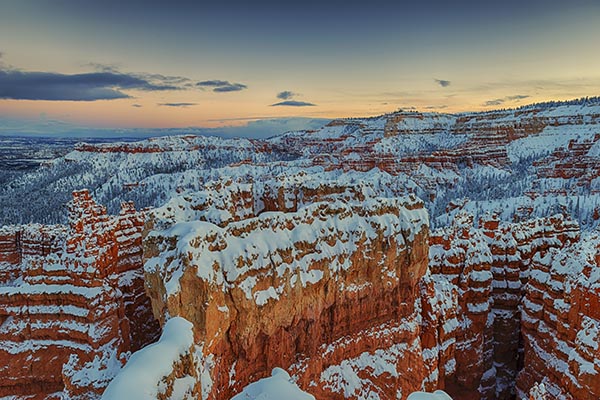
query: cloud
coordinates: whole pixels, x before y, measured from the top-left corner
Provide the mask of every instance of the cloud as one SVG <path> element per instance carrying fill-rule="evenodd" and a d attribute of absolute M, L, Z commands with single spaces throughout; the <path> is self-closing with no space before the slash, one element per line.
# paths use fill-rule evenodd
<path fill-rule="evenodd" d="M 197 105 L 197 103 L 180 102 L 178 103 L 161 103 L 157 104 L 160 106 L 175 107 L 188 107 Z"/>
<path fill-rule="evenodd" d="M 489 100 L 482 104 L 485 106 L 495 106 L 503 104 L 506 100 L 504 99 L 495 99 L 493 100 Z"/>
<path fill-rule="evenodd" d="M 88 62 L 90 63 L 83 64 L 82 67 L 89 67 L 93 69 L 98 72 L 108 72 L 119 73 L 119 66 L 116 64 L 99 63 L 95 62 Z"/>
<path fill-rule="evenodd" d="M 209 80 L 205 81 L 197 82 L 196 86 L 203 88 L 207 87 L 213 89 L 213 92 L 219 92 L 217 93 L 240 91 L 246 89 L 247 85 L 239 83 L 232 83 L 228 81 L 220 80 Z"/>
<path fill-rule="evenodd" d="M 425 109 L 430 110 L 435 110 L 444 109 L 448 107 L 448 105 L 439 105 L 437 106 L 429 106 L 425 107 Z"/>
<path fill-rule="evenodd" d="M 287 100 L 291 99 L 297 95 L 298 94 L 291 91 L 281 91 L 283 92 L 279 92 L 276 97 L 279 99 L 283 100 Z"/>
<path fill-rule="evenodd" d="M 142 106 L 143 105 L 137 104 L 132 104 L 132 107 L 141 108 Z"/>
<path fill-rule="evenodd" d="M 435 82 L 442 87 L 447 87 L 451 85 L 451 81 L 448 80 L 434 79 Z"/>
<path fill-rule="evenodd" d="M 290 100 L 286 101 L 284 101 L 273 104 L 270 106 L 282 106 L 301 107 L 311 106 L 315 106 L 317 105 L 309 102 Z"/>
<path fill-rule="evenodd" d="M 497 106 L 507 102 L 517 102 L 520 100 L 525 99 L 531 97 L 528 95 L 513 95 L 511 96 L 507 96 L 503 98 L 500 98 L 487 101 L 482 104 L 485 106 Z"/>
<path fill-rule="evenodd" d="M 76 74 L 65 74 L 49 72 L 28 72 L 10 69 L 11 70 L 0 70 L 0 98 L 5 99 L 28 100 L 71 101 L 85 101 L 108 100 L 128 98 L 132 97 L 122 91 L 126 90 L 159 91 L 178 90 L 178 86 L 161 83 L 155 83 L 131 74 L 108 72 L 100 72 Z"/>
<path fill-rule="evenodd" d="M 266 138 L 278 135 L 288 131 L 307 130 L 313 130 L 321 127 L 330 122 L 331 119 L 295 117 L 271 118 L 252 121 L 243 126 L 237 126 L 218 128 L 212 129 L 205 133 L 212 134 L 224 137 L 241 137 Z"/>
<path fill-rule="evenodd" d="M 197 86 L 216 87 L 225 86 L 232 84 L 230 82 L 221 80 L 208 80 L 206 81 L 202 81 L 197 83 Z"/>
<path fill-rule="evenodd" d="M 520 100 L 525 99 L 531 97 L 528 95 L 515 95 L 513 96 L 507 96 L 506 99 L 512 101 L 516 100 Z"/>
<path fill-rule="evenodd" d="M 215 92 L 229 92 L 240 91 L 246 89 L 247 87 L 246 85 L 238 83 L 236 83 L 229 85 L 225 86 L 217 87 L 212 90 Z"/>
<path fill-rule="evenodd" d="M 170 107 L 189 107 L 199 105 L 196 103 L 158 103 L 159 106 Z"/>
<path fill-rule="evenodd" d="M 188 78 L 179 76 L 171 76 L 153 73 L 141 72 L 137 72 L 133 73 L 126 73 L 128 75 L 145 80 L 153 84 L 160 85 L 173 86 L 179 89 L 183 89 L 192 87 L 192 80 Z M 83 65 L 85 67 L 90 67 L 99 72 L 106 72 L 118 74 L 122 74 L 119 64 L 108 64 L 91 62 Z"/>
<path fill-rule="evenodd" d="M 159 74 L 145 73 L 136 73 L 132 75 L 149 81 L 155 83 L 159 83 L 165 85 L 169 85 L 177 87 L 178 89 L 182 89 L 189 88 L 193 87 L 192 80 L 188 78 L 179 76 L 171 76 Z"/>

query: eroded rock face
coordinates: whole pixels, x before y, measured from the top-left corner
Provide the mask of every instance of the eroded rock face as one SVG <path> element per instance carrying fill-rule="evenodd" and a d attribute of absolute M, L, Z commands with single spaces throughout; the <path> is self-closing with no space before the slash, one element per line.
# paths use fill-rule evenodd
<path fill-rule="evenodd" d="M 507 149 L 510 144 L 525 138 L 538 135 L 547 128 L 558 129 L 598 124 L 600 120 L 600 114 L 596 108 L 585 109 L 573 107 L 530 106 L 520 109 L 458 114 L 423 113 L 414 111 L 401 111 L 368 119 L 363 118 L 335 120 L 320 130 L 305 132 L 301 135 L 293 132 L 276 139 L 276 143 L 297 151 L 312 154 L 313 164 L 335 169 L 366 171 L 376 167 L 392 174 L 404 173 L 430 181 L 432 177 L 418 172 L 422 165 L 436 169 L 456 172 L 462 166 L 482 165 L 503 168 L 511 165 L 511 155 Z M 568 171 L 572 174 L 580 174 L 582 163 L 578 161 L 566 162 L 561 171 Z M 435 137 L 444 139 L 439 141 Z"/>
<path fill-rule="evenodd" d="M 480 222 L 479 227 L 475 227 L 472 216 L 463 213 L 459 215 L 451 226 L 433 231 L 430 238 L 430 270 L 434 281 L 439 285 L 443 282 L 458 293 L 458 300 L 454 307 L 458 320 L 455 331 L 455 354 L 450 353 L 450 360 L 454 357 L 456 367 L 452 374 L 444 373 L 446 390 L 456 398 L 471 399 L 514 399 L 516 376 L 523 364 L 520 330 L 521 324 L 521 303 L 525 285 L 530 279 L 534 262 L 543 253 L 567 248 L 579 239 L 579 227 L 575 222 L 559 216 L 530 220 L 519 223 L 504 223 L 491 216 Z"/>
<path fill-rule="evenodd" d="M 523 301 L 522 331 L 524 344 L 524 367 L 519 374 L 517 387 L 519 394 L 524 394 L 536 383 L 542 382 L 549 398 L 559 398 L 588 400 L 600 398 L 600 269 L 600 234 L 594 232 L 583 236 L 580 241 L 563 249 L 551 249 L 536 256 L 532 263 L 529 281 L 525 289 L 525 297 Z"/>
<path fill-rule="evenodd" d="M 0 291 L 0 396 L 21 395 L 42 397 L 61 392 L 73 399 L 89 399 L 99 396 L 127 356 L 128 351 L 138 349 L 156 338 L 158 327 L 151 314 L 149 304 L 143 290 L 143 276 L 141 272 L 141 242 L 144 217 L 129 204 L 124 204 L 120 216 L 108 216 L 104 208 L 94 203 L 87 191 L 75 192 L 73 200 L 68 206 L 70 226 L 45 226 L 39 225 L 17 226 L 3 229 L 1 256 L 2 279 Z"/>
<path fill-rule="evenodd" d="M 157 342 L 140 350 L 131 356 L 127 364 L 109 384 L 102 396 L 103 400 L 127 399 L 132 400 L 188 400 L 201 398 L 200 376 L 198 374 L 198 359 L 194 342 L 193 327 L 191 323 L 180 317 L 173 317 L 166 323 L 160 338 Z"/>
<path fill-rule="evenodd" d="M 58 193 L 89 174 L 97 177 L 95 193 L 112 209 L 125 196 L 159 207 L 140 214 L 128 202 L 117 216 L 110 216 L 84 192 L 78 193 L 69 211 L 71 224 L 0 227 L 0 360 L 0 395 L 61 393 L 73 398 L 96 398 L 129 354 L 157 336 L 159 328 L 150 311 L 165 325 L 179 314 L 195 323 L 194 342 L 159 380 L 166 390 L 155 395 L 164 400 L 184 389 L 192 396 L 226 400 L 248 383 L 269 374 L 273 367 L 285 367 L 302 388 L 323 399 L 405 398 L 411 391 L 444 389 L 459 399 L 513 399 L 514 395 L 554 399 L 597 398 L 598 327 L 597 244 L 593 231 L 600 220 L 600 135 L 600 103 L 599 99 L 482 113 L 448 114 L 399 112 L 379 117 L 337 120 L 316 131 L 291 132 L 265 141 L 233 140 L 188 136 L 153 139 L 138 143 L 84 145 L 47 167 L 51 184 L 40 189 Z M 424 207 L 411 193 L 422 196 L 437 228 L 427 235 Z M 153 306 L 143 293 L 142 256 L 147 260 L 145 284 Z M 64 181 L 56 178 L 66 171 L 74 172 Z"/>
<path fill-rule="evenodd" d="M 210 373 L 212 385 L 207 398 L 222 399 L 234 395 L 249 383 L 267 375 L 275 367 L 287 368 L 296 376 L 301 387 L 309 387 L 317 397 L 335 398 L 358 397 L 348 390 L 366 390 L 372 382 L 374 389 L 408 394 L 419 388 L 426 372 L 419 365 L 422 358 L 418 322 L 420 298 L 418 282 L 427 269 L 427 215 L 419 202 L 409 197 L 397 199 L 373 198 L 358 202 L 345 201 L 317 202 L 288 213 L 269 212 L 221 227 L 205 221 L 180 222 L 167 229 L 150 233 L 145 242 L 147 291 L 152 299 L 155 315 L 164 321 L 167 316 L 180 315 L 194 323 L 196 340 L 205 356 L 214 360 Z M 359 374 L 365 378 L 364 387 L 343 388 L 335 374 L 344 374 L 343 363 L 361 364 L 364 357 L 381 358 L 391 371 L 373 371 L 366 367 Z M 411 358 L 415 367 L 411 376 L 407 373 Z M 399 380 L 397 370 L 405 372 Z"/>
<path fill-rule="evenodd" d="M 363 187 L 312 186 L 311 180 L 295 179 L 296 185 L 285 182 L 257 185 L 223 184 L 214 195 L 204 191 L 156 211 L 148 226 L 155 229 L 145 240 L 147 287 L 157 319 L 180 315 L 194 322 L 196 341 L 201 348 L 212 385 L 206 394 L 209 398 L 226 398 L 240 391 L 245 385 L 267 375 L 273 367 L 285 367 L 300 385 L 318 398 L 404 398 L 413 391 L 443 389 L 458 399 L 513 399 L 516 393 L 515 381 L 526 357 L 520 332 L 522 300 L 536 260 L 551 251 L 565 251 L 580 240 L 579 224 L 561 215 L 515 222 L 503 222 L 492 214 L 476 222 L 467 212 L 459 212 L 450 226 L 432 231 L 427 248 L 426 236 L 402 230 L 402 215 L 420 214 L 419 202 L 368 196 L 381 191 Z M 527 390 L 537 381 L 532 378 Z"/>

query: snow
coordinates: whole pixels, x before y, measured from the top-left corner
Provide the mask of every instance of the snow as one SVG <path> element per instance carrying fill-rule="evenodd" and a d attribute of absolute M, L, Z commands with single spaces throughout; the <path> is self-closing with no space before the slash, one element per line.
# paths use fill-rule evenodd
<path fill-rule="evenodd" d="M 14 295 L 23 294 L 32 295 L 55 294 L 73 294 L 83 296 L 89 299 L 96 297 L 103 293 L 108 287 L 90 287 L 77 286 L 70 284 L 63 284 L 61 285 L 40 283 L 42 284 L 33 284 L 25 283 L 17 287 L 0 287 L 0 295 Z"/>
<path fill-rule="evenodd" d="M 224 227 L 205 221 L 184 221 L 176 223 L 166 229 L 151 231 L 149 238 L 163 244 L 158 255 L 147 260 L 144 267 L 147 272 L 163 271 L 166 291 L 166 296 L 173 296 L 180 291 L 179 279 L 183 276 L 183 270 L 194 264 L 199 278 L 228 288 L 235 286 L 242 290 L 248 300 L 254 300 L 260 307 L 272 299 L 277 300 L 286 288 L 282 285 L 256 289 L 257 285 L 268 277 L 281 278 L 289 274 L 291 284 L 300 284 L 304 287 L 318 283 L 327 274 L 332 274 L 350 267 L 349 257 L 362 245 L 368 247 L 373 240 L 378 240 L 380 232 L 396 244 L 399 252 L 421 231 L 428 225 L 428 214 L 422 207 L 412 207 L 418 204 L 414 198 L 408 196 L 397 198 L 370 198 L 361 202 L 336 200 L 328 202 L 317 202 L 303 206 L 296 212 L 265 212 L 256 217 L 229 223 Z M 326 261 L 329 272 L 312 267 L 317 263 Z"/>
<path fill-rule="evenodd" d="M 547 126 L 541 133 L 532 135 L 513 141 L 507 145 L 507 149 L 509 157 L 514 164 L 524 158 L 540 156 L 551 152 L 557 148 L 567 146 L 571 140 L 574 140 L 594 134 L 596 129 L 593 125 L 571 125 L 567 126 Z"/>
<path fill-rule="evenodd" d="M 287 372 L 280 368 L 274 368 L 270 377 L 262 379 L 245 387 L 241 393 L 233 397 L 231 400 L 316 400 L 313 396 L 301 390 L 292 380 Z"/>
<path fill-rule="evenodd" d="M 92 387 L 98 389 L 105 388 L 120 370 L 123 362 L 130 353 L 119 354 L 117 340 L 113 340 L 108 343 L 101 346 L 101 352 L 95 355 L 92 360 L 81 365 L 78 355 L 72 354 L 67 363 L 63 365 L 63 375 L 67 377 L 73 383 L 81 387 Z"/>
<path fill-rule="evenodd" d="M 598 141 L 594 144 L 593 144 L 587 154 L 588 157 L 591 157 L 600 158 L 600 141 Z"/>
<path fill-rule="evenodd" d="M 586 346 L 594 350 L 594 351 L 598 351 L 599 347 L 600 335 L 600 322 L 584 315 L 582 322 L 582 328 L 577 334 L 576 343 L 582 346 Z"/>
<path fill-rule="evenodd" d="M 357 357 L 343 360 L 340 364 L 330 366 L 321 373 L 320 380 L 325 383 L 325 387 L 334 392 L 343 394 L 345 398 L 356 398 L 360 400 L 373 399 L 379 399 L 381 394 L 379 389 L 367 378 L 363 378 L 358 374 L 362 371 L 368 371 L 369 376 L 377 377 L 384 374 L 397 378 L 400 374 L 396 367 L 399 360 L 405 357 L 406 352 L 415 352 L 420 346 L 418 338 L 410 344 L 406 343 L 398 343 L 384 349 L 378 349 L 373 352 L 364 352 Z"/>
<path fill-rule="evenodd" d="M 111 382 L 102 396 L 102 400 L 154 400 L 158 397 L 162 380 L 171 374 L 173 364 L 179 361 L 181 357 L 189 353 L 194 344 L 193 327 L 191 323 L 180 317 L 175 317 L 168 320 L 165 325 L 159 341 L 144 348 L 133 354 L 125 366 Z M 177 382 L 175 386 L 177 394 L 183 394 L 187 392 L 187 387 L 195 382 L 188 379 L 184 379 Z M 188 399 L 188 397 L 173 397 L 168 398 L 174 400 Z"/>
<path fill-rule="evenodd" d="M 410 394 L 407 398 L 407 400 L 453 400 L 448 394 L 441 390 L 437 390 L 432 393 L 422 392 L 414 392 Z"/>
<path fill-rule="evenodd" d="M 148 260 L 145 270 L 162 272 L 167 295 L 177 294 L 185 267 L 195 266 L 200 277 L 228 288 L 237 287 L 260 307 L 284 297 L 287 285 L 308 287 L 351 267 L 348 257 L 360 245 L 369 246 L 379 230 L 395 240 L 399 250 L 429 223 L 425 209 L 410 209 L 417 203 L 405 194 L 410 191 L 424 198 L 436 225 L 447 225 L 463 211 L 477 217 L 491 213 L 504 222 L 557 213 L 572 214 L 584 228 L 581 243 L 562 251 L 551 249 L 544 255 L 536 255 L 532 261 L 548 268 L 548 272 L 526 266 L 520 278 L 529 278 L 531 284 L 544 283 L 554 292 L 568 294 L 577 289 L 596 291 L 600 288 L 600 271 L 596 261 L 598 234 L 590 232 L 594 227 L 593 210 L 600 207 L 600 178 L 581 183 L 578 179 L 542 178 L 537 164 L 556 148 L 566 148 L 572 140 L 589 141 L 599 132 L 591 117 L 600 113 L 598 104 L 561 104 L 483 113 L 444 114 L 401 112 L 374 118 L 351 119 L 311 132 L 292 132 L 267 142 L 284 146 L 298 139 L 305 157 L 294 161 L 295 153 L 257 151 L 256 141 L 195 137 L 158 138 L 142 142 L 97 146 L 98 153 L 80 147 L 49 167 L 19 179 L 7 195 L 32 210 L 58 209 L 63 194 L 78 186 L 92 187 L 99 201 L 114 209 L 122 199 L 140 199 L 141 205 L 160 206 L 149 213 L 156 225 L 150 239 L 177 239 L 177 245 Z M 515 225 L 511 234 L 487 240 L 476 233 L 477 222 L 465 225 L 471 236 L 447 250 L 435 245 L 430 248 L 431 266 L 438 266 L 454 256 L 464 263 L 463 283 L 478 283 L 477 291 L 521 288 L 521 282 L 506 279 L 499 271 L 475 270 L 471 267 L 502 259 L 513 263 L 529 250 L 526 245 L 513 254 L 492 255 L 491 249 L 530 240 L 530 248 L 562 245 L 556 236 L 549 237 L 542 219 L 531 224 Z M 475 142 L 488 134 L 493 142 L 495 133 L 476 128 L 519 126 L 524 120 L 550 118 L 552 123 L 541 131 L 508 143 L 505 154 L 513 165 L 442 166 L 416 161 L 396 177 L 375 168 L 367 172 L 344 172 L 310 164 L 314 155 L 323 155 L 343 166 L 345 161 L 362 161 L 364 154 L 384 157 L 427 156 L 439 151 L 503 152 L 503 145 Z M 191 349 L 167 333 L 174 329 L 187 338 L 186 327 L 172 328 L 175 318 L 168 322 L 160 342 L 135 354 L 120 374 L 131 374 L 131 382 L 158 381 L 177 358 Z M 393 362 L 394 348 L 368 352 L 331 368 L 325 378 L 342 379 L 330 384 L 352 394 L 369 385 L 355 370 L 368 369 L 375 374 L 399 375 Z M 574 343 L 555 342 L 557 348 L 584 373 L 595 374 L 599 367 L 582 357 L 598 351 L 599 321 L 583 316 Z M 462 324 L 466 327 L 471 321 L 445 317 L 456 308 L 461 291 L 448 276 L 433 276 L 435 293 L 429 300 L 446 336 Z M 92 300 L 106 289 L 30 282 L 18 286 L 0 288 L 0 295 L 74 294 Z M 553 322 L 571 309 L 568 296 L 550 302 L 546 293 L 542 304 L 523 299 L 524 314 L 544 311 Z M 68 340 L 14 343 L 5 340 L 0 346 L 9 351 L 23 351 L 54 345 L 89 350 Z M 67 314 L 88 318 L 87 309 L 68 305 L 46 307 L 28 305 L 29 314 Z M 86 325 L 72 321 L 45 323 L 31 322 L 31 329 L 67 329 L 74 332 L 86 332 Z M 282 192 L 281 204 L 295 212 L 266 212 L 265 195 Z M 213 388 L 210 373 L 214 359 L 202 358 L 202 392 L 206 394 Z M 187 397 L 193 382 L 191 376 L 175 380 L 173 398 Z M 48 273 L 66 270 L 65 255 L 50 255 L 44 268 Z M 157 357 L 158 375 L 147 376 L 140 361 Z M 305 196 L 322 188 L 341 191 L 316 202 Z M 469 313 L 488 312 L 493 302 L 466 303 Z M 452 339 L 422 353 L 431 360 L 453 343 Z M 3 333 L 21 330 L 23 324 L 11 317 L 0 328 Z M 307 245 L 314 246 L 309 254 L 294 252 L 287 262 L 282 253 Z M 400 215 L 366 215 L 380 207 L 400 210 Z M 600 158 L 600 142 L 594 143 L 584 157 Z M 344 290 L 369 292 L 367 283 L 353 283 Z M 488 323 L 495 318 L 510 318 L 509 314 L 496 310 L 488 316 Z M 161 152 L 140 153 L 117 150 L 121 146 Z M 125 230 L 118 242 L 134 239 L 139 233 Z M 89 257 L 77 270 L 91 272 L 93 257 Z M 465 132 L 451 133 L 458 120 L 465 120 Z M 98 368 L 100 360 L 94 360 L 78 379 Z M 87 334 L 96 339 L 102 327 L 90 326 Z M 111 352 L 109 361 L 111 374 L 119 361 Z M 123 274 L 120 284 L 127 285 L 136 276 Z M 273 378 L 285 381 L 284 371 L 273 371 Z M 254 165 L 228 166 L 248 158 Z M 456 369 L 456 359 L 449 359 L 445 370 Z M 455 226 L 445 232 L 455 236 L 463 227 Z M 250 202 L 231 200 L 250 193 Z M 24 310 L 6 306 L 5 311 L 18 314 Z M 509 294 L 497 294 L 494 300 L 509 299 Z M 411 400 L 435 394 L 415 393 Z M 569 239 L 579 234 L 575 230 L 564 233 Z M 137 185 L 127 193 L 122 187 L 129 184 Z M 31 200 L 48 202 L 39 208 Z M 326 265 L 321 269 L 313 268 L 316 261 Z M 57 195 L 41 197 L 39 190 Z M 227 306 L 219 306 L 220 312 L 229 313 Z M 558 362 L 560 371 L 567 366 Z M 393 270 L 383 276 L 393 277 Z M 2 210 L 13 209 L 3 204 Z"/>

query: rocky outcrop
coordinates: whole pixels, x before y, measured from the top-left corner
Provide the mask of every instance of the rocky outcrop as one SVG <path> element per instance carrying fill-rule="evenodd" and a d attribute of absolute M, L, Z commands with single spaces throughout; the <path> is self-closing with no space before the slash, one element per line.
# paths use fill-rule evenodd
<path fill-rule="evenodd" d="M 280 151 L 281 149 L 266 142 L 257 140 L 237 139 L 229 139 L 224 141 L 217 138 L 191 135 L 177 137 L 174 141 L 171 137 L 165 137 L 151 138 L 144 142 L 133 142 L 129 143 L 125 142 L 98 144 L 79 143 L 75 145 L 75 150 L 79 152 L 98 153 L 118 153 L 133 154 L 179 152 L 209 152 L 236 153 L 251 150 L 258 153 L 270 153 L 274 151 Z"/>
<path fill-rule="evenodd" d="M 472 167 L 479 165 L 506 169 L 513 162 L 507 150 L 509 144 L 525 138 L 538 136 L 547 128 L 564 129 L 582 126 L 590 126 L 600 123 L 600 113 L 595 102 L 579 107 L 571 107 L 564 105 L 534 105 L 516 109 L 474 113 L 452 114 L 424 113 L 413 111 L 400 111 L 379 117 L 341 120 L 335 120 L 320 130 L 288 134 L 274 141 L 298 152 L 312 155 L 313 164 L 335 169 L 366 171 L 376 167 L 392 174 L 419 175 L 419 169 L 423 165 L 439 170 L 456 171 L 463 166 Z M 581 171 L 579 161 L 572 164 L 572 169 Z M 431 177 L 421 176 L 426 179 Z"/>
<path fill-rule="evenodd" d="M 421 387 L 425 372 L 423 368 L 407 368 L 413 358 L 413 367 L 422 358 L 418 324 L 419 281 L 427 269 L 427 217 L 421 203 L 409 197 L 397 199 L 373 198 L 358 202 L 340 200 L 306 205 L 294 212 L 266 212 L 254 217 L 220 226 L 204 221 L 180 222 L 166 229 L 150 233 L 145 242 L 147 288 L 156 316 L 164 321 L 169 316 L 181 316 L 194 323 L 196 343 L 201 346 L 204 359 L 213 360 L 210 374 L 212 386 L 207 398 L 220 399 L 234 395 L 250 382 L 266 375 L 275 367 L 287 368 L 297 377 L 301 387 L 310 387 L 314 396 L 332 398 L 359 397 L 361 391 L 377 393 L 381 388 L 407 394 Z M 345 363 L 363 365 L 361 387 L 346 388 L 340 386 L 339 375 L 346 372 Z M 384 370 L 372 369 L 363 363 L 368 358 L 384 364 Z"/>
<path fill-rule="evenodd" d="M 192 324 L 181 317 L 170 318 L 165 325 L 160 338 L 157 342 L 142 349 L 132 355 L 127 364 L 111 382 L 102 395 L 102 399 L 107 400 L 125 399 L 132 400 L 189 400 L 201 398 L 200 378 Z"/>
<path fill-rule="evenodd" d="M 471 214 L 458 214 L 452 226 L 433 231 L 430 237 L 430 270 L 434 280 L 439 285 L 444 282 L 458 292 L 458 301 L 454 307 L 458 320 L 455 332 L 455 354 L 449 353 L 450 360 L 455 359 L 456 368 L 441 375 L 446 380 L 443 384 L 447 391 L 456 398 L 473 399 L 514 399 L 516 376 L 523 364 L 523 351 L 520 333 L 521 323 L 521 305 L 525 284 L 529 281 L 534 260 L 547 251 L 566 248 L 579 239 L 579 228 L 576 223 L 559 215 L 548 218 L 530 220 L 519 223 L 501 222 L 493 216 L 479 222 L 480 227 L 476 227 Z"/>
<path fill-rule="evenodd" d="M 549 398 L 588 400 L 600 398 L 600 290 L 600 235 L 596 232 L 584 235 L 580 241 L 562 249 L 553 249 L 537 254 L 532 263 L 529 281 L 525 289 L 525 297 L 523 301 L 522 330 L 524 344 L 523 357 L 523 368 L 519 373 L 517 386 L 519 394 L 523 395 L 536 383 L 542 382 Z"/>
<path fill-rule="evenodd" d="M 600 134 L 596 134 L 585 140 L 571 140 L 567 146 L 557 149 L 549 156 L 535 162 L 536 174 L 538 179 L 537 186 L 542 190 L 561 189 L 570 194 L 578 194 L 582 187 L 590 188 L 596 191 L 600 190 L 594 183 L 600 176 Z M 545 187 L 546 181 L 553 182 L 555 180 L 563 184 L 555 188 L 553 187 Z"/>
<path fill-rule="evenodd" d="M 87 191 L 75 192 L 73 200 L 68 206 L 70 226 L 17 226 L 4 229 L 2 255 L 3 278 L 0 289 L 0 396 L 20 395 L 41 397 L 64 391 L 72 399 L 89 399 L 99 396 L 126 357 L 128 351 L 137 349 L 155 339 L 158 330 L 143 290 L 143 275 L 141 271 L 141 242 L 144 217 L 129 204 L 124 204 L 120 216 L 108 216 L 104 208 L 94 203 Z"/>
<path fill-rule="evenodd" d="M 477 222 L 470 213 L 458 212 L 451 226 L 435 230 L 430 237 L 428 270 L 417 274 L 418 280 L 386 280 L 388 263 L 397 264 L 400 256 L 378 246 L 386 236 L 376 232 L 376 241 L 357 240 L 370 217 L 392 213 L 392 221 L 402 213 L 419 208 L 411 203 L 390 205 L 390 199 L 372 198 L 368 193 L 381 193 L 380 189 L 361 183 L 351 186 L 330 184 L 314 185 L 312 178 L 299 176 L 242 186 L 230 181 L 196 194 L 187 195 L 154 212 L 149 226 L 155 229 L 146 239 L 147 286 L 157 318 L 181 314 L 196 324 L 196 339 L 215 378 L 208 398 L 228 397 L 277 366 L 286 368 L 303 388 L 307 388 L 318 398 L 367 398 L 372 395 L 404 398 L 410 391 L 444 389 L 458 399 L 513 399 L 516 393 L 515 382 L 524 361 L 523 339 L 520 333 L 522 301 L 534 259 L 547 252 L 567 248 L 580 239 L 579 224 L 561 215 L 508 223 L 491 214 Z M 351 225 L 350 235 L 342 233 Z"/>

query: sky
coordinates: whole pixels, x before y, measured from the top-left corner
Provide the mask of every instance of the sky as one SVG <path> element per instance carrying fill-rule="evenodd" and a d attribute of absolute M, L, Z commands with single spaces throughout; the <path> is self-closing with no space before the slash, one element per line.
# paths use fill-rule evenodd
<path fill-rule="evenodd" d="M 0 134 L 24 132 L 57 135 L 68 132 L 185 131 L 208 129 L 225 135 L 268 136 L 282 129 L 312 128 L 332 118 L 378 115 L 400 109 L 415 108 L 421 111 L 456 112 L 511 107 L 539 101 L 561 100 L 600 95 L 600 0 L 534 0 L 474 1 L 470 0 L 376 1 L 174 1 L 4 0 L 0 2 Z"/>

